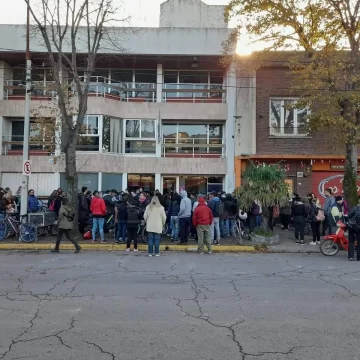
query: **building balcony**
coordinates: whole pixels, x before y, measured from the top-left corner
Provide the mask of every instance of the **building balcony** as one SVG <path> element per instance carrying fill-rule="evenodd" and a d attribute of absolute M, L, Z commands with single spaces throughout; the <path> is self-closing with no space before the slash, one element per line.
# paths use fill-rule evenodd
<path fill-rule="evenodd" d="M 269 127 L 269 137 L 272 138 L 299 138 L 310 137 L 309 131 L 306 126 L 298 127 L 289 126 L 285 127 L 281 127 L 271 126 L 273 127 Z"/>
<path fill-rule="evenodd" d="M 224 139 L 220 138 L 212 138 L 209 140 L 205 138 L 183 138 L 179 139 L 166 137 L 168 138 L 163 138 L 162 147 L 162 157 L 187 158 L 218 158 L 225 157 L 225 144 Z"/>
<path fill-rule="evenodd" d="M 198 103 L 226 103 L 226 92 L 224 89 L 222 84 L 193 84 L 185 83 L 181 84 L 175 83 L 172 84 L 168 83 L 163 85 L 162 94 L 162 98 L 163 102 L 175 102 Z"/>
<path fill-rule="evenodd" d="M 47 156 L 54 152 L 55 144 L 55 137 L 46 137 L 38 138 L 30 137 L 29 144 L 29 154 L 35 156 Z M 23 152 L 23 146 L 24 136 L 9 135 L 2 137 L 2 148 L 1 155 L 21 155 Z"/>

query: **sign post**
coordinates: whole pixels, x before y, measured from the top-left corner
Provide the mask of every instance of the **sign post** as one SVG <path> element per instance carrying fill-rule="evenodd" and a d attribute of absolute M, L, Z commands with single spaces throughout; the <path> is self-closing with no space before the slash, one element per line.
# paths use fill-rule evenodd
<path fill-rule="evenodd" d="M 27 161 L 23 161 L 23 175 L 26 176 L 30 176 L 31 174 L 31 164 L 30 160 L 25 160 Z"/>

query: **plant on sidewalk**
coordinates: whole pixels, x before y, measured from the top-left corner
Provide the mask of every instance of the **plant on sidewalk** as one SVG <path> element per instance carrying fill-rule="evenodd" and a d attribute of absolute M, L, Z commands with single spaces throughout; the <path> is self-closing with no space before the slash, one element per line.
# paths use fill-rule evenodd
<path fill-rule="evenodd" d="M 273 235 L 269 228 L 269 218 L 273 215 L 271 214 L 273 206 L 279 206 L 286 205 L 289 200 L 289 189 L 288 185 L 285 181 L 286 175 L 284 169 L 281 168 L 279 164 L 271 165 L 257 165 L 251 162 L 250 165 L 243 174 L 243 185 L 235 190 L 235 194 L 240 208 L 248 212 L 255 200 L 260 203 L 262 207 L 262 214 L 263 218 L 261 231 L 258 235 L 268 237 Z"/>

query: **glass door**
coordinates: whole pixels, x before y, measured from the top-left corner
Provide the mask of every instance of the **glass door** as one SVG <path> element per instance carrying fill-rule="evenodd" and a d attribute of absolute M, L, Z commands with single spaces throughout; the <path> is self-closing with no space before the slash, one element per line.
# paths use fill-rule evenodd
<path fill-rule="evenodd" d="M 163 185 L 162 193 L 165 195 L 165 194 L 169 194 L 174 191 L 176 191 L 176 179 L 178 179 L 174 176 L 172 177 L 164 176 L 162 181 Z"/>

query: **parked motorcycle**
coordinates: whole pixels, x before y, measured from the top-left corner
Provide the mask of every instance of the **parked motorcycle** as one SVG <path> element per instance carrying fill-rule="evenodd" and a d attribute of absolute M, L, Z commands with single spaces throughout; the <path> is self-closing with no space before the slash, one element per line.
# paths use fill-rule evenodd
<path fill-rule="evenodd" d="M 337 224 L 338 228 L 336 234 L 325 236 L 320 246 L 320 249 L 321 253 L 327 256 L 333 256 L 337 254 L 340 250 L 343 250 L 348 251 L 349 242 L 347 238 L 345 236 L 345 231 L 347 227 L 347 226 L 344 222 L 340 221 L 339 220 Z M 355 244 L 357 247 L 356 243 L 355 241 Z"/>

